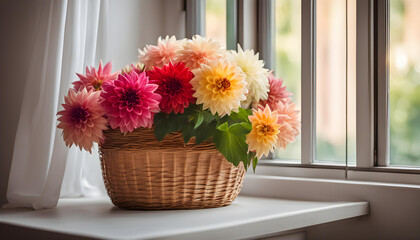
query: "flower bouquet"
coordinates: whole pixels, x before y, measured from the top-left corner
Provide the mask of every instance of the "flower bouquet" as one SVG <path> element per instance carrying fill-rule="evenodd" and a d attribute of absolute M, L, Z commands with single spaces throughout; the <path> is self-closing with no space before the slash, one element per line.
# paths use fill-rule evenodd
<path fill-rule="evenodd" d="M 300 124 L 295 106 L 281 79 L 276 79 L 252 50 L 242 50 L 238 44 L 238 51 L 225 51 L 218 42 L 197 35 L 191 39 L 177 40 L 173 37 L 159 38 L 156 46 L 147 45 L 143 50 L 139 50 L 139 62 L 126 67 L 119 72 L 112 73 L 110 62 L 103 66 L 101 61 L 98 69 L 86 67 L 86 74 L 77 74 L 79 79 L 65 97 L 64 109 L 58 112 L 59 128 L 63 129 L 62 135 L 67 146 L 75 145 L 90 152 L 94 142 L 99 144 L 104 181 L 110 198 L 117 207 L 133 209 L 176 209 L 218 207 L 230 204 L 239 195 L 245 170 L 252 165 L 254 172 L 259 158 L 266 156 L 276 148 L 284 148 L 299 134 Z"/>

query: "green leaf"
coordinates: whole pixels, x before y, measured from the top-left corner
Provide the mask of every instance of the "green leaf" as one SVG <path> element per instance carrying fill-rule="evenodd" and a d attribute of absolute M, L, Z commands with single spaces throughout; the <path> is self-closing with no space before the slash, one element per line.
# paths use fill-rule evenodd
<path fill-rule="evenodd" d="M 209 123 L 213 121 L 214 119 L 215 121 L 215 116 L 207 110 L 203 111 L 202 111 L 204 119 L 205 122 Z"/>
<path fill-rule="evenodd" d="M 244 167 L 246 171 L 247 170 L 251 163 L 251 158 L 249 158 L 249 153 L 247 158 L 245 158 L 242 162 L 244 163 Z"/>
<path fill-rule="evenodd" d="M 182 128 L 182 133 L 184 141 L 184 143 L 188 143 L 190 139 L 194 136 L 194 128 L 192 124 L 187 124 L 185 123 L 183 130 Z"/>
<path fill-rule="evenodd" d="M 217 128 L 213 137 L 213 141 L 215 142 L 216 146 L 220 153 L 222 153 L 225 158 L 230 162 L 236 166 L 242 161 L 247 165 L 248 156 L 247 151 L 248 153 L 248 145 L 246 142 L 246 134 L 250 132 L 243 126 L 240 123 L 234 124 L 228 127 L 227 121 L 219 126 Z"/>
<path fill-rule="evenodd" d="M 155 128 L 154 133 L 157 139 L 160 141 L 168 134 L 177 131 L 181 130 L 186 121 L 184 117 L 182 115 L 178 114 L 170 114 L 160 113 L 155 115 Z"/>
<path fill-rule="evenodd" d="M 252 163 L 253 167 L 253 171 L 255 174 L 256 167 L 258 162 L 258 158 L 256 157 L 254 157 Z"/>
<path fill-rule="evenodd" d="M 243 122 L 241 123 L 237 123 L 233 124 L 229 127 L 229 131 L 237 135 L 242 135 L 246 136 L 252 129 L 252 125 L 249 123 Z"/>
<path fill-rule="evenodd" d="M 255 174 L 255 170 L 258 162 L 258 158 L 256 157 L 256 153 L 254 152 L 250 152 L 249 151 L 248 156 L 251 162 L 251 158 L 252 160 L 253 171 Z"/>
<path fill-rule="evenodd" d="M 248 133 L 251 132 L 252 128 L 252 124 L 249 122 L 244 122 L 239 124 L 241 124 L 241 126 L 242 126 L 248 130 Z"/>
<path fill-rule="evenodd" d="M 199 144 L 208 139 L 212 136 L 216 130 L 216 121 L 214 121 L 208 124 L 204 122 L 203 124 L 202 124 L 196 129 L 195 130 L 196 144 Z"/>
<path fill-rule="evenodd" d="M 224 132 L 228 131 L 229 127 L 227 122 L 222 123 L 221 125 L 217 126 L 217 129 L 221 131 L 225 131 Z"/>
<path fill-rule="evenodd" d="M 202 124 L 204 119 L 203 112 L 199 112 L 196 123 L 194 127 L 194 129 L 196 129 Z"/>
<path fill-rule="evenodd" d="M 236 122 L 250 122 L 248 117 L 252 114 L 252 110 L 248 109 L 239 108 L 238 111 L 239 112 L 232 112 L 230 116 L 231 119 Z"/>
<path fill-rule="evenodd" d="M 219 122 L 228 122 L 228 124 L 233 124 L 243 122 L 250 122 L 248 117 L 251 115 L 251 111 L 252 110 L 239 108 L 238 111 L 239 112 L 233 112 L 229 115 L 225 115 L 225 116 L 221 118 Z"/>
<path fill-rule="evenodd" d="M 187 108 L 184 109 L 184 111 L 183 115 L 188 116 L 186 115 L 191 115 L 200 110 L 203 107 L 200 107 L 194 104 L 190 104 Z"/>

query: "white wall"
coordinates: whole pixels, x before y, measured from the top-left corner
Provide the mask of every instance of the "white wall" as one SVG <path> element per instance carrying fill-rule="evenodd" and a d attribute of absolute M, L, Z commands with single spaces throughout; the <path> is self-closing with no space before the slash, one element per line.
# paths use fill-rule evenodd
<path fill-rule="evenodd" d="M 183 11 L 183 0 L 159 0 L 161 1 L 151 0 L 142 1 L 134 0 L 110 0 L 110 7 L 111 17 L 109 20 L 110 29 L 109 34 L 109 42 L 108 51 L 104 52 L 104 59 L 108 60 L 112 60 L 113 64 L 116 68 L 120 68 L 137 60 L 137 48 L 142 48 L 147 44 L 151 44 L 155 45 L 159 36 L 174 35 L 178 38 L 185 38 L 185 14 Z"/>
<path fill-rule="evenodd" d="M 32 28 L 31 23 L 37 16 L 38 5 L 41 1 L 26 2 L 24 1 L 0 1 L 0 27 L 1 31 L 0 44 L 0 51 L 1 55 L 0 60 L 0 153 L 0 204 L 6 201 L 5 195 L 7 187 L 8 178 L 15 137 L 23 95 L 24 83 L 27 76 L 27 68 L 25 68 L 26 62 L 31 53 L 32 45 L 32 36 L 36 34 L 36 29 Z"/>
<path fill-rule="evenodd" d="M 32 1 L 18 0 L 0 0 L 0 27 L 1 31 L 0 44 L 0 151 L 0 205 L 6 202 L 5 196 L 6 192 L 11 159 L 13 154 L 15 136 L 18 123 L 23 96 L 23 92 L 25 81 L 30 78 L 25 67 L 33 49 L 32 41 L 37 31 L 33 24 L 39 14 L 40 6 L 48 3 L 48 1 L 36 0 Z M 134 62 L 137 58 L 137 48 L 143 47 L 147 44 L 156 44 L 158 36 L 175 35 L 180 38 L 185 36 L 184 23 L 183 0 L 110 0 L 109 7 L 111 14 L 110 19 L 102 19 L 101 24 L 105 24 L 104 29 L 106 29 L 99 38 L 100 54 L 96 57 L 105 61 L 112 60 L 115 69 L 120 68 L 127 64 Z"/>

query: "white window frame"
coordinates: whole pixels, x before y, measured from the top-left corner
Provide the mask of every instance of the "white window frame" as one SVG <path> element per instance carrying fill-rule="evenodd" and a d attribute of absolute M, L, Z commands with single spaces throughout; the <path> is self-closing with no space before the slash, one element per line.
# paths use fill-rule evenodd
<path fill-rule="evenodd" d="M 283 160 L 271 159 L 260 160 L 257 174 L 297 177 L 308 177 L 388 182 L 397 183 L 420 184 L 420 168 L 389 166 L 389 160 L 388 65 L 389 33 L 387 27 L 389 23 L 389 5 L 388 0 L 357 0 L 356 65 L 356 166 L 353 166 L 315 162 L 316 104 L 316 20 L 315 16 L 316 0 L 301 0 L 302 21 L 301 32 L 301 87 L 302 95 L 301 117 L 302 121 L 301 136 L 302 141 L 301 154 L 301 163 L 288 163 Z M 275 29 L 275 0 L 226 0 L 235 2 L 237 21 L 237 27 L 235 31 L 237 42 L 246 49 L 254 49 L 260 52 L 260 58 L 264 60 L 267 68 L 274 69 L 275 65 L 275 41 L 274 37 Z M 195 0 L 186 0 L 188 16 L 188 3 L 199 2 L 205 7 L 205 1 Z M 201 22 L 204 27 L 205 15 L 201 15 Z M 200 29 L 195 32 L 200 34 Z"/>

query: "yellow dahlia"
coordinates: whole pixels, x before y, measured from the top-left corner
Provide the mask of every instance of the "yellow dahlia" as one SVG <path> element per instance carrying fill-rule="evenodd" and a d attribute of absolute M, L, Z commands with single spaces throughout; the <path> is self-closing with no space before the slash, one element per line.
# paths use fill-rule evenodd
<path fill-rule="evenodd" d="M 206 64 L 210 61 L 217 60 L 223 56 L 225 52 L 224 50 L 218 42 L 214 40 L 204 38 L 196 34 L 191 40 L 187 40 L 184 44 L 182 49 L 177 53 L 179 54 L 177 60 L 179 62 L 184 62 L 187 67 L 191 69 L 199 68 L 201 64 Z"/>
<path fill-rule="evenodd" d="M 279 132 L 280 124 L 277 123 L 278 119 L 278 115 L 276 111 L 272 112 L 269 106 L 266 106 L 263 110 L 259 109 L 257 110 L 253 110 L 253 115 L 248 117 L 252 124 L 252 128 L 251 132 L 247 135 L 246 140 L 248 147 L 249 151 L 255 151 L 257 157 L 260 158 L 264 155 L 266 156 L 273 151 L 278 139 L 277 135 Z"/>
<path fill-rule="evenodd" d="M 245 75 L 241 69 L 235 65 L 224 60 L 212 61 L 207 64 L 203 64 L 201 68 L 193 70 L 193 72 L 195 77 L 190 81 L 195 91 L 193 95 L 197 100 L 196 104 L 203 104 L 203 109 L 209 109 L 214 114 L 218 113 L 219 116 L 230 115 L 231 111 L 237 111 L 240 106 L 240 102 L 246 99 L 245 95 L 248 91 L 246 87 Z"/>
<path fill-rule="evenodd" d="M 243 51 L 238 43 L 238 51 L 229 51 L 227 54 L 228 59 L 238 65 L 242 69 L 246 76 L 247 87 L 249 92 L 246 97 L 246 100 L 241 103 L 243 108 L 248 108 L 251 103 L 256 103 L 262 100 L 267 100 L 268 96 L 269 87 L 270 87 L 268 79 L 268 69 L 264 69 L 264 62 L 261 60 L 259 60 L 259 53 L 255 54 L 253 50 L 249 50 Z"/>

